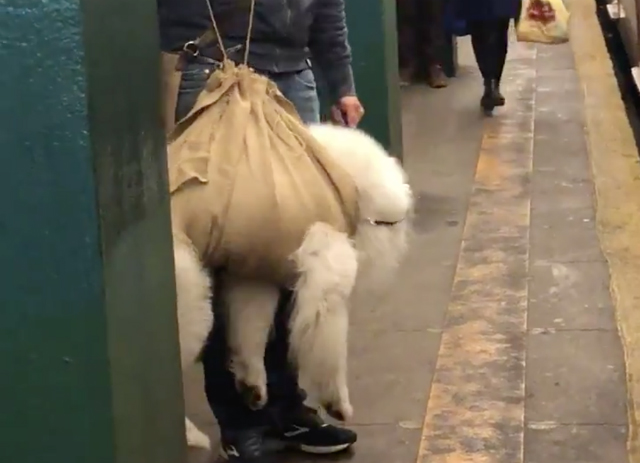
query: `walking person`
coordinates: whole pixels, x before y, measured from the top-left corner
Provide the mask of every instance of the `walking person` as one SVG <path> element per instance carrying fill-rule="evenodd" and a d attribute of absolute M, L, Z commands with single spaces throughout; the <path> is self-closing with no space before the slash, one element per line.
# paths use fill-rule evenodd
<path fill-rule="evenodd" d="M 401 79 L 402 83 L 406 84 L 417 81 L 425 81 L 431 88 L 443 88 L 448 86 L 447 78 L 443 70 L 441 56 L 446 45 L 446 36 L 444 20 L 444 0 L 397 0 L 398 55 Z"/>
<path fill-rule="evenodd" d="M 306 394 L 299 388 L 297 373 L 288 360 L 288 318 L 292 301 L 292 291 L 283 288 L 271 338 L 265 353 L 269 402 L 263 410 L 251 410 L 236 389 L 234 377 L 228 367 L 228 348 L 224 315 L 220 301 L 213 300 L 216 323 L 202 354 L 207 399 L 220 427 L 223 453 L 231 463 L 263 463 L 269 461 L 273 452 L 284 447 L 292 447 L 309 453 L 328 454 L 349 448 L 357 439 L 356 432 L 325 423 L 315 410 L 305 405 Z M 305 123 L 319 122 L 319 104 L 314 75 L 310 67 L 310 58 L 321 72 L 336 109 L 346 124 L 356 127 L 364 112 L 356 95 L 351 64 L 351 52 L 347 38 L 344 0 L 256 0 L 248 66 L 272 80 L 287 99 L 292 102 Z M 219 65 L 224 55 L 217 42 L 209 43 L 197 41 L 212 25 L 206 0 L 157 0 L 162 51 L 181 54 L 182 74 L 175 111 L 176 121 L 187 115 L 211 75 Z M 227 56 L 239 63 L 243 60 L 249 17 L 249 2 L 245 0 L 211 0 L 211 6 L 221 32 Z"/>
<path fill-rule="evenodd" d="M 456 14 L 459 19 L 465 20 L 471 37 L 474 54 L 484 83 L 484 91 L 480 101 L 481 108 L 488 114 L 496 107 L 504 106 L 506 101 L 500 90 L 500 85 L 507 57 L 509 40 L 509 29 L 511 20 L 519 17 L 521 6 L 521 0 L 457 0 Z"/>

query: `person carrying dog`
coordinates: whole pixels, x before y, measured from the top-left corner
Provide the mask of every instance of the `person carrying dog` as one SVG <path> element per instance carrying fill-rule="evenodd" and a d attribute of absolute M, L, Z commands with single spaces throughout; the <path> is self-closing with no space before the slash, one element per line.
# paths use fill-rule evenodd
<path fill-rule="evenodd" d="M 269 401 L 264 409 L 252 411 L 236 389 L 233 376 L 228 367 L 228 352 L 225 323 L 219 301 L 213 301 L 216 323 L 202 354 L 207 399 L 221 430 L 222 452 L 232 463 L 263 463 L 269 461 L 275 450 L 293 447 L 309 453 L 326 454 L 338 452 L 351 446 L 357 439 L 356 432 L 325 423 L 315 410 L 305 405 L 306 395 L 298 385 L 297 373 L 288 360 L 288 317 L 292 300 L 292 291 L 282 289 L 272 337 L 265 354 Z M 291 101 L 305 123 L 320 122 L 319 103 L 311 59 L 326 83 L 328 92 L 335 105 L 334 109 L 348 126 L 356 127 L 365 112 L 356 95 L 345 16 L 345 0 L 256 0 L 248 64 L 255 70 L 271 79 L 287 99 Z M 223 54 L 216 40 L 209 35 L 211 21 L 208 0 L 157 0 L 161 46 L 163 52 L 179 55 L 180 76 L 175 105 L 169 109 L 176 122 L 185 117 L 193 106 L 211 74 L 220 66 Z M 249 16 L 249 2 L 245 0 L 210 0 L 210 7 L 220 28 L 227 56 L 239 63 L 243 59 Z"/>

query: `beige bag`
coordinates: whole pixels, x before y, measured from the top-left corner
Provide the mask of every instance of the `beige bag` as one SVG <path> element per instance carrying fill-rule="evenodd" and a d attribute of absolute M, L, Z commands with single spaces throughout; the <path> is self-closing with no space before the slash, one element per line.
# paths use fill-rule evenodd
<path fill-rule="evenodd" d="M 344 232 L 354 233 L 358 217 L 356 188 L 353 180 L 332 158 L 310 133 L 297 114 L 294 107 L 278 90 L 275 84 L 244 65 L 237 66 L 226 58 L 221 69 L 213 73 L 191 112 L 175 128 L 169 136 L 168 156 L 172 214 L 174 233 L 185 236 L 193 243 L 207 265 L 222 266 L 239 275 L 266 278 L 280 284 L 292 284 L 295 275 L 290 256 L 301 244 L 308 228 L 315 222 L 325 222 Z"/>

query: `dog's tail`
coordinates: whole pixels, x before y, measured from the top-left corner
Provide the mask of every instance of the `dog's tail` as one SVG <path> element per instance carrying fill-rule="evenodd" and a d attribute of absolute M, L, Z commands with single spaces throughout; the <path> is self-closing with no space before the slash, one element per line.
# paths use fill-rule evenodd
<path fill-rule="evenodd" d="M 183 367 L 197 359 L 205 343 L 213 324 L 213 314 L 211 308 L 211 298 L 212 294 L 210 278 L 200 261 L 195 250 L 186 239 L 178 239 L 174 237 L 173 245 L 174 251 L 175 275 L 177 303 L 177 313 L 181 354 L 181 359 Z"/>
<path fill-rule="evenodd" d="M 347 383 L 347 366 L 348 302 L 355 283 L 357 272 L 357 254 L 351 241 L 347 236 L 322 223 L 316 223 L 308 230 L 302 245 L 294 255 L 300 275 L 296 289 L 294 309 L 290 321 L 290 356 L 300 370 L 301 379 L 309 381 L 312 391 L 315 390 L 321 403 L 330 414 L 341 419 L 348 419 L 353 411 L 349 401 Z"/>

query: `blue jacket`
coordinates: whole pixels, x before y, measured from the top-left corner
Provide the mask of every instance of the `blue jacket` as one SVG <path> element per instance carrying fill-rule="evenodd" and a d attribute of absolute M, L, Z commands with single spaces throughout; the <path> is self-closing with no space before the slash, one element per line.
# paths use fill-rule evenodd
<path fill-rule="evenodd" d="M 473 21 L 484 21 L 494 19 L 518 18 L 521 6 L 521 0 L 454 0 L 456 3 L 456 8 L 455 17 L 468 22 Z"/>
<path fill-rule="evenodd" d="M 275 73 L 299 71 L 309 67 L 309 58 L 318 67 L 334 99 L 355 94 L 355 89 L 351 66 L 351 51 L 348 43 L 345 15 L 345 0 L 255 0 L 255 12 L 249 60 L 249 65 L 261 71 Z M 198 38 L 212 26 L 206 0 L 157 0 L 161 43 L 162 50 L 168 52 L 181 50 L 184 44 Z M 250 0 L 209 0 L 222 33 L 224 45 L 228 50 L 231 60 L 242 61 L 249 17 Z M 220 51 L 215 45 L 210 49 L 201 51 L 203 55 L 220 60 Z"/>

